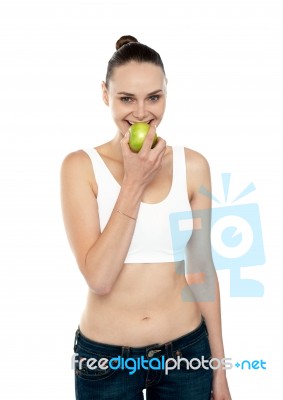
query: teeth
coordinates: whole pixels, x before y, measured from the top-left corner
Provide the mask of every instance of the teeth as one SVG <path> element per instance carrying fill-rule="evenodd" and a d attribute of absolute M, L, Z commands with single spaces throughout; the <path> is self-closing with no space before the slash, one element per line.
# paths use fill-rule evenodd
<path fill-rule="evenodd" d="M 132 125 L 136 123 L 137 122 L 126 121 L 131 125 Z M 140 122 L 144 122 L 148 124 L 152 121 L 150 120 L 148 121 L 138 121 Z"/>

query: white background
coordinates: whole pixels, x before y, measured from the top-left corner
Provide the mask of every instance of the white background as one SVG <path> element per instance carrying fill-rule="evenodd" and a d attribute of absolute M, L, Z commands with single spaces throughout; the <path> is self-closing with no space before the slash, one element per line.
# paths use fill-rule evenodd
<path fill-rule="evenodd" d="M 241 201 L 259 203 L 267 263 L 261 266 L 242 268 L 242 276 L 263 282 L 265 295 L 258 298 L 236 298 L 229 295 L 229 270 L 218 271 L 222 296 L 223 331 L 226 356 L 236 360 L 266 360 L 267 370 L 242 370 L 234 368 L 227 372 L 233 400 L 278 399 L 281 387 L 280 361 L 282 350 L 279 322 L 282 318 L 282 311 L 276 303 L 282 302 L 282 208 L 281 149 L 283 97 L 282 71 L 283 67 L 282 2 L 273 0 L 258 1 L 254 0 L 142 1 L 32 0 L 28 1 L 2 0 L 0 8 L 0 120 L 1 137 L 0 160 L 1 195 L 0 223 L 1 265 L 1 399 L 73 399 L 73 376 L 70 366 L 74 333 L 85 301 L 86 285 L 78 270 L 66 239 L 60 210 L 59 175 L 61 162 L 69 152 L 88 146 L 94 146 L 113 138 L 114 127 L 107 108 L 101 101 L 100 84 L 105 76 L 107 62 L 113 53 L 116 40 L 123 34 L 131 34 L 158 51 L 162 56 L 169 81 L 167 114 L 157 132 L 171 144 L 183 144 L 204 154 L 210 163 L 214 195 L 223 199 L 221 172 L 232 172 L 231 189 L 233 198 L 252 181 L 258 189 Z"/>

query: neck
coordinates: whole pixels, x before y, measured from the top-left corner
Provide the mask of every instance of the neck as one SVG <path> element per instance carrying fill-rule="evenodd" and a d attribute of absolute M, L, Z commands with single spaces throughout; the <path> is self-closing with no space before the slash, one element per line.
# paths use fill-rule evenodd
<path fill-rule="evenodd" d="M 123 135 L 118 131 L 112 140 L 111 139 L 109 143 L 108 141 L 109 147 L 109 149 L 113 157 L 114 158 L 118 160 L 123 160 L 122 151 L 120 142 L 123 138 Z"/>

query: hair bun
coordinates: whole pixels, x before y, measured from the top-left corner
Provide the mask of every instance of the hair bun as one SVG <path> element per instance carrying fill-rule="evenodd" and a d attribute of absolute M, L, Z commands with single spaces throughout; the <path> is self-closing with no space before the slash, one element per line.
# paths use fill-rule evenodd
<path fill-rule="evenodd" d="M 118 50 L 123 46 L 126 44 L 133 42 L 138 42 L 138 40 L 134 37 L 130 35 L 125 35 L 123 36 L 119 39 L 118 40 L 116 43 L 116 50 Z"/>

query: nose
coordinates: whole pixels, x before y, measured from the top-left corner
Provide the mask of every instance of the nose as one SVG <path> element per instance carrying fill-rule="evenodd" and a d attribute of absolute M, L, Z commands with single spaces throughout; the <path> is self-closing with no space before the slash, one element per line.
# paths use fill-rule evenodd
<path fill-rule="evenodd" d="M 139 121 L 144 121 L 146 118 L 148 114 L 145 106 L 144 102 L 138 102 L 137 101 L 136 106 L 132 113 L 134 118 Z"/>

